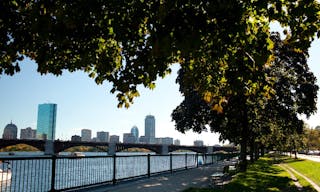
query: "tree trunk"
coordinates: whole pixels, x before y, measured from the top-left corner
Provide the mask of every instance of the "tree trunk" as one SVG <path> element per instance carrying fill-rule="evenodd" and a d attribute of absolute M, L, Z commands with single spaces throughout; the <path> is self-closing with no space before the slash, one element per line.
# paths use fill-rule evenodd
<path fill-rule="evenodd" d="M 254 143 L 253 139 L 250 139 L 250 162 L 253 163 L 254 161 Z"/>
<path fill-rule="evenodd" d="M 261 146 L 261 156 L 264 156 L 265 152 L 265 150 L 264 146 Z"/>
<path fill-rule="evenodd" d="M 255 160 L 258 160 L 259 158 L 259 154 L 260 156 L 259 151 L 259 143 L 255 142 L 254 148 L 255 156 Z"/>
<path fill-rule="evenodd" d="M 246 102 L 244 100 L 243 102 L 243 110 L 242 117 L 243 115 L 242 122 L 242 128 L 241 133 L 240 148 L 241 146 L 240 153 L 240 163 L 239 167 L 241 172 L 245 172 L 247 169 L 247 145 L 249 138 L 248 118 Z"/>
<path fill-rule="evenodd" d="M 247 158 L 246 160 L 247 152 L 247 142 L 245 137 L 242 137 L 241 139 L 240 146 L 241 150 L 240 148 L 240 165 L 239 163 L 240 170 L 241 172 L 245 172 L 247 168 Z"/>

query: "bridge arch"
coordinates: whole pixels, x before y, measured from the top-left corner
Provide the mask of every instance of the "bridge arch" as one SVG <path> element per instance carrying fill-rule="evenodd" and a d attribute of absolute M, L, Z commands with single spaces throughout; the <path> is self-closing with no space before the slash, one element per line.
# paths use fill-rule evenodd
<path fill-rule="evenodd" d="M 198 153 L 207 153 L 207 147 L 191 146 L 175 145 L 170 145 L 168 148 L 168 152 L 172 152 L 180 150 L 186 150 Z"/>
<path fill-rule="evenodd" d="M 19 144 L 23 144 L 31 146 L 39 150 L 40 151 L 45 151 L 45 141 L 41 140 L 8 140 L 0 139 L 0 149 L 10 146 L 19 145 Z"/>
<path fill-rule="evenodd" d="M 120 143 L 116 144 L 116 152 L 120 152 L 126 149 L 134 148 L 147 149 L 158 154 L 161 154 L 162 152 L 162 145 L 151 144 L 145 145 L 147 144 L 135 144 L 123 143 Z"/>
<path fill-rule="evenodd" d="M 58 153 L 66 150 L 67 149 L 74 147 L 81 146 L 94 147 L 101 150 L 104 148 L 102 147 L 109 147 L 109 144 L 104 142 L 92 142 L 68 141 L 55 141 L 54 145 L 54 149 L 55 153 Z M 105 151 L 104 149 L 103 151 Z"/>

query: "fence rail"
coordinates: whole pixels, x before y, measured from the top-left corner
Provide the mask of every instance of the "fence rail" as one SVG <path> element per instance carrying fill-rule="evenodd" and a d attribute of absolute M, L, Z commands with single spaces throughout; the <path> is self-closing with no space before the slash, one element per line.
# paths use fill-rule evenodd
<path fill-rule="evenodd" d="M 79 158 L 75 157 L 55 156 L 27 157 L 0 157 L 0 187 L 0 191 L 20 192 L 21 191 L 58 191 L 81 188 L 94 185 L 105 184 L 114 184 L 120 181 L 141 177 L 147 177 L 166 172 L 172 172 L 180 170 L 184 170 L 214 163 L 221 160 L 239 155 L 237 154 L 189 154 L 152 155 L 131 155 L 95 156 L 87 156 Z M 6 173 L 11 174 L 11 179 L 5 179 L 4 174 Z M 5 168 L 4 163 L 11 165 Z"/>

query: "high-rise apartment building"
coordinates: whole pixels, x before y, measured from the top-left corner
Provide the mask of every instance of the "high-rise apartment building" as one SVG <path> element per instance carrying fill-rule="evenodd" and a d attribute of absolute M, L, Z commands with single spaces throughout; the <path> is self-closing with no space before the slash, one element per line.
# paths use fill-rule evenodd
<path fill-rule="evenodd" d="M 2 137 L 4 139 L 17 139 L 17 126 L 11 122 L 9 125 L 8 123 L 4 129 Z"/>
<path fill-rule="evenodd" d="M 28 127 L 24 129 L 21 129 L 20 134 L 20 139 L 35 139 L 36 137 L 36 130 L 31 128 L 32 127 Z"/>
<path fill-rule="evenodd" d="M 151 115 L 147 115 L 145 119 L 145 136 L 147 140 L 147 143 L 154 144 L 156 142 L 155 137 L 155 117 Z"/>
<path fill-rule="evenodd" d="M 111 135 L 110 138 L 110 143 L 120 143 L 119 136 L 115 135 Z"/>
<path fill-rule="evenodd" d="M 57 108 L 57 104 L 47 103 L 45 104 L 39 104 L 38 106 L 38 110 L 37 129 L 37 137 L 38 139 L 47 140 L 53 140 L 55 139 L 56 119 Z"/>
<path fill-rule="evenodd" d="M 92 131 L 89 129 L 82 129 L 81 132 L 81 141 L 91 141 L 92 135 Z"/>
<path fill-rule="evenodd" d="M 109 142 L 109 132 L 99 131 L 101 132 L 97 132 L 97 141 L 100 142 Z"/>
<path fill-rule="evenodd" d="M 131 133 L 134 137 L 135 138 L 135 142 L 133 143 L 138 143 L 139 141 L 139 131 L 137 127 L 138 126 L 133 126 L 131 129 Z"/>

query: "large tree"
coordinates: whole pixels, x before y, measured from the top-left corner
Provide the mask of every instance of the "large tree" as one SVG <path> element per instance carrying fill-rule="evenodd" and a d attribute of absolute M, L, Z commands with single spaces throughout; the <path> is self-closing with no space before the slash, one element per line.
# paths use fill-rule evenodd
<path fill-rule="evenodd" d="M 241 72 L 246 73 L 241 80 L 250 92 L 255 92 L 256 84 L 261 80 L 256 73 L 260 72 L 264 65 L 272 61 L 272 41 L 270 40 L 269 25 L 271 21 L 278 21 L 282 26 L 287 27 L 286 34 L 290 43 L 303 52 L 307 52 L 315 33 L 319 34 L 319 5 L 317 1 L 245 0 L 186 1 L 178 0 L 158 0 L 152 1 L 136 0 L 116 1 L 88 0 L 67 1 L 59 0 L 52 1 L 42 0 L 9 0 L 0 2 L 0 74 L 13 74 L 19 71 L 18 61 L 26 57 L 33 59 L 38 65 L 38 71 L 42 74 L 51 73 L 59 75 L 65 70 L 73 71 L 82 70 L 86 72 L 99 84 L 105 81 L 111 82 L 113 86 L 112 93 L 117 92 L 120 107 L 124 104 L 127 108 L 134 97 L 139 95 L 136 85 L 142 84 L 150 88 L 154 88 L 154 82 L 158 76 L 164 77 L 170 70 L 170 65 L 175 62 L 180 63 L 185 72 L 186 77 L 185 83 L 193 84 L 201 96 L 210 96 L 209 101 L 213 106 L 224 99 L 225 93 L 219 88 L 232 82 L 226 82 L 225 70 L 242 65 L 245 69 Z"/>
<path fill-rule="evenodd" d="M 273 79 L 273 83 L 269 87 L 268 81 L 260 81 L 258 86 L 262 89 L 273 89 L 272 95 L 266 94 L 257 94 L 261 91 L 257 88 L 255 93 L 246 92 L 247 87 L 239 78 L 244 79 L 241 64 L 237 68 L 233 68 L 225 71 L 228 81 L 233 83 L 228 86 L 221 87 L 225 93 L 229 93 L 223 104 L 215 104 L 213 111 L 205 100 L 207 99 L 200 96 L 196 90 L 196 88 L 191 85 L 185 87 L 183 69 L 179 72 L 178 82 L 180 85 L 180 90 L 186 99 L 173 111 L 172 117 L 176 124 L 177 129 L 182 132 L 189 130 L 200 132 L 209 128 L 211 131 L 220 133 L 222 140 L 230 140 L 231 142 L 240 143 L 241 147 L 241 152 L 242 170 L 246 170 L 246 165 L 247 145 L 250 144 L 251 154 L 252 158 L 256 142 L 270 147 L 275 144 L 280 146 L 287 144 L 292 135 L 302 134 L 303 123 L 298 117 L 299 114 L 305 114 L 308 116 L 316 110 L 316 103 L 318 86 L 315 83 L 316 79 L 308 67 L 306 58 L 306 54 L 296 49 L 285 40 L 281 41 L 279 33 L 275 33 L 270 36 L 274 43 L 273 53 L 275 57 L 272 63 L 263 70 L 265 78 Z M 291 138 L 290 142 L 293 143 Z"/>

